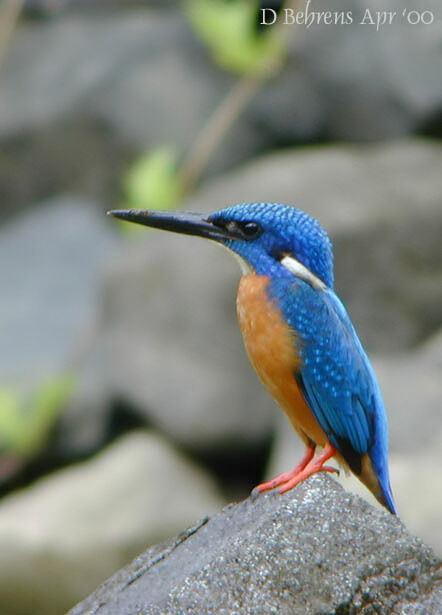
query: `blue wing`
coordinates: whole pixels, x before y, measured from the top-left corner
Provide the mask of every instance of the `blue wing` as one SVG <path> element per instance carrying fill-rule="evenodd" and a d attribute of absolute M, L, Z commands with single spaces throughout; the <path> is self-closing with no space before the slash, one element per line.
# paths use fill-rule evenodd
<path fill-rule="evenodd" d="M 344 307 L 332 290 L 319 291 L 299 279 L 295 281 L 280 278 L 272 280 L 269 290 L 278 304 L 285 318 L 301 342 L 299 350 L 303 364 L 299 373 L 295 374 L 306 400 L 322 428 L 355 473 L 360 475 L 362 455 L 368 454 L 372 460 L 379 480 L 388 484 L 387 449 L 387 425 L 385 412 L 381 396 L 373 371 Z"/>

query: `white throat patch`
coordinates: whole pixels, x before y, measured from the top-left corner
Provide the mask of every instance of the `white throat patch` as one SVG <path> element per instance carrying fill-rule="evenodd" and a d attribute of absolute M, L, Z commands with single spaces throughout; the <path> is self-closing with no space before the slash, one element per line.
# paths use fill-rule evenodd
<path fill-rule="evenodd" d="M 325 290 L 326 286 L 324 282 L 319 278 L 315 275 L 306 267 L 299 261 L 292 256 L 286 255 L 281 259 L 281 263 L 285 268 L 296 276 L 304 280 L 309 283 L 313 287 L 321 290 Z"/>

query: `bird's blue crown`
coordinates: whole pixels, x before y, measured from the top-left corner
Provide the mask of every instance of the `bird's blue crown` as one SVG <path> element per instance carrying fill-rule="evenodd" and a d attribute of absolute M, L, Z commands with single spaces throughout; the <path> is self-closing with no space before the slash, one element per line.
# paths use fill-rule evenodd
<path fill-rule="evenodd" d="M 251 265 L 258 274 L 276 276 L 287 275 L 287 271 L 280 263 L 282 257 L 286 255 L 294 257 L 329 287 L 333 288 L 333 255 L 331 241 L 316 219 L 295 207 L 274 203 L 244 203 L 220 210 L 209 217 L 209 221 L 224 227 L 230 224 L 240 225 L 244 232 L 244 239 L 224 240 L 225 244 Z"/>

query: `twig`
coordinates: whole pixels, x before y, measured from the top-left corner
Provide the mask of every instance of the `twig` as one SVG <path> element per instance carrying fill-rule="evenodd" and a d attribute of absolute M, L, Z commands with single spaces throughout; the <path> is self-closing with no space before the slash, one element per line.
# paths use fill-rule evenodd
<path fill-rule="evenodd" d="M 180 172 L 180 182 L 184 194 L 189 193 L 198 180 L 209 159 L 254 94 L 259 88 L 261 84 L 261 78 L 254 76 L 249 76 L 236 82 L 228 95 L 223 100 L 200 133 L 185 160 Z"/>
<path fill-rule="evenodd" d="M 24 4 L 24 0 L 3 0 L 4 3 L 0 9 L 0 67 L 8 45 L 18 20 L 21 11 Z"/>
<path fill-rule="evenodd" d="M 236 83 L 206 123 L 187 155 L 180 170 L 180 182 L 182 191 L 185 196 L 194 188 L 210 158 L 241 113 L 245 109 L 264 82 L 277 73 L 281 66 L 281 61 L 279 57 L 269 62 L 258 74 L 250 75 L 242 78 Z M 288 43 L 289 36 L 293 31 L 293 26 L 285 28 L 283 22 L 280 18 L 273 28 L 273 32 L 284 44 Z M 291 8 L 296 11 L 300 4 L 300 0 L 290 0 L 284 4 L 284 8 Z"/>

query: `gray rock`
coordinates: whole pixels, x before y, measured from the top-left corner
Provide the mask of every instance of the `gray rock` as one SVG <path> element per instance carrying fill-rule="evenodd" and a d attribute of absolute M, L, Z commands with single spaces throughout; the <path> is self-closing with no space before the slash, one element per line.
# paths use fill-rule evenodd
<path fill-rule="evenodd" d="M 374 356 L 374 365 L 386 402 L 390 419 L 390 430 L 391 450 L 395 452 L 414 454 L 428 447 L 428 443 L 432 436 L 437 436 L 441 427 L 440 409 L 442 400 L 442 380 L 440 376 L 442 368 L 442 331 L 421 346 L 412 351 L 391 356 Z"/>
<path fill-rule="evenodd" d="M 442 228 L 442 209 L 440 205 L 442 150 L 438 144 L 417 140 L 411 140 L 366 147 L 344 145 L 276 153 L 259 159 L 202 187 L 183 207 L 195 211 L 212 211 L 237 202 L 263 201 L 292 203 L 316 217 L 331 235 L 335 245 L 336 289 L 346 304 L 363 342 L 378 352 L 398 350 L 415 344 L 429 336 L 442 325 L 439 305 L 442 301 L 440 235 Z"/>
<path fill-rule="evenodd" d="M 19 207 L 63 190 L 80 191 L 111 202 L 120 189 L 121 174 L 136 154 L 158 145 L 173 144 L 180 154 L 193 143 L 203 124 L 233 84 L 235 77 L 214 70 L 195 38 L 183 16 L 172 11 L 156 11 L 140 8 L 135 11 L 104 12 L 95 16 L 69 13 L 57 19 L 19 25 L 2 64 L 2 86 L 0 90 L 0 138 L 2 142 L 2 164 L 0 170 L 0 184 L 4 205 L 11 213 Z M 248 116 L 244 116 L 223 142 L 211 163 L 211 171 L 229 168 L 270 144 Z M 184 103 L 176 106 L 177 99 Z"/>
<path fill-rule="evenodd" d="M 24 0 L 21 10 L 26 17 L 32 17 L 36 16 L 41 17 L 52 16 L 64 10 L 68 4 L 69 0 Z"/>
<path fill-rule="evenodd" d="M 145 233 L 114 261 L 110 268 L 104 299 L 103 330 L 106 337 L 106 378 L 114 397 L 125 400 L 176 442 L 194 450 L 207 451 L 216 448 L 256 445 L 266 439 L 273 421 L 272 403 L 248 364 L 235 314 L 235 298 L 238 275 L 236 263 L 213 246 L 176 236 L 169 236 L 154 231 Z"/>
<path fill-rule="evenodd" d="M 133 148 L 124 143 L 120 144 L 102 122 L 76 116 L 69 121 L 58 118 L 15 135 L 1 140 L 3 151 L 2 163 L 0 167 L 0 192 L 2 196 L 1 221 L 16 216 L 21 210 L 31 208 L 38 202 L 42 202 L 55 195 L 68 193 L 82 195 L 87 195 L 87 199 L 103 212 L 114 202 L 121 191 L 122 169 L 126 168 L 133 157 Z"/>
<path fill-rule="evenodd" d="M 383 9 L 376 0 L 319 0 L 309 6 L 309 13 L 329 11 L 335 13 L 351 11 L 354 23 L 345 25 L 315 24 L 308 28 L 291 26 L 293 44 L 288 62 L 281 76 L 273 81 L 254 102 L 251 109 L 252 116 L 280 143 L 289 144 L 321 136 L 333 140 L 375 140 L 402 136 L 426 127 L 440 115 L 442 108 L 442 59 L 439 50 L 440 36 L 437 30 L 441 14 L 440 3 L 436 0 L 417 0 L 412 7 L 405 7 L 402 0 L 390 1 L 386 10 L 396 12 L 392 25 L 385 25 L 376 32 L 376 26 L 361 23 L 367 8 L 374 14 Z M 431 25 L 410 25 L 402 13 L 405 9 L 432 12 L 435 19 Z"/>
<path fill-rule="evenodd" d="M 99 331 L 95 330 L 91 332 L 87 346 L 77 358 L 73 391 L 67 400 L 59 417 L 48 448 L 48 455 L 54 459 L 57 464 L 84 458 L 94 453 L 107 444 L 114 434 L 123 431 L 123 425 L 119 424 L 111 425 L 115 417 L 113 411 L 115 399 L 112 399 L 111 392 L 112 388 L 107 381 L 105 368 L 106 356 L 106 349 Z"/>
<path fill-rule="evenodd" d="M 168 142 L 184 153 L 195 140 L 206 120 L 231 88 L 236 78 L 214 67 L 209 55 L 179 11 L 170 9 L 171 2 L 141 2 L 137 10 L 109 10 L 112 0 L 94 0 L 95 14 L 90 12 L 92 0 L 69 2 L 62 0 L 33 0 L 28 4 L 49 12 L 71 5 L 72 11 L 61 12 L 57 19 L 20 24 L 4 58 L 0 96 L 0 136 L 2 143 L 2 163 L 0 170 L 3 215 L 65 189 L 112 201 L 120 186 L 121 172 L 139 152 Z M 422 2 L 417 7 L 435 12 L 435 24 L 427 26 L 405 26 L 402 19 L 378 32 L 372 27 L 360 25 L 293 28 L 293 50 L 285 70 L 260 91 L 223 140 L 209 165 L 208 174 L 230 168 L 254 155 L 275 146 L 329 138 L 369 140 L 400 136 L 422 129 L 427 133 L 436 130 L 442 103 L 440 58 L 437 29 L 438 1 Z M 360 0 L 346 0 L 347 7 L 355 12 L 355 19 L 367 5 Z M 325 1 L 314 8 L 333 8 Z M 334 2 L 335 10 L 343 10 L 342 3 Z M 167 4 L 170 10 L 157 10 Z M 368 6 L 379 8 L 373 0 Z M 396 0 L 392 9 L 402 3 Z"/>
<path fill-rule="evenodd" d="M 435 470 L 442 465 L 442 427 L 440 415 L 442 400 L 442 381 L 440 376 L 442 367 L 442 335 L 441 331 L 425 344 L 414 351 L 390 357 L 375 357 L 374 363 L 385 398 L 389 415 L 392 454 L 391 461 L 392 480 L 399 508 L 404 520 L 411 529 L 442 555 L 442 535 L 440 531 L 440 520 L 442 516 L 442 494 L 440 489 L 434 488 Z"/>
<path fill-rule="evenodd" d="M 87 200 L 76 197 L 63 197 L 38 206 L 36 210 L 3 227 L 0 232 L 0 284 L 2 291 L 2 303 L 0 323 L 0 342 L 2 350 L 0 361 L 0 379 L 3 385 L 18 385 L 21 389 L 34 385 L 42 379 L 71 368 L 77 353 L 81 356 L 82 346 L 88 344 L 88 333 L 97 315 L 98 284 L 104 263 L 117 243 L 117 238 L 103 216 L 97 214 L 95 205 Z"/>
<path fill-rule="evenodd" d="M 431 545 L 438 553 L 442 553 L 442 536 L 440 530 L 440 520 L 442 516 L 442 494 L 435 487 L 435 469 L 441 467 L 442 433 L 440 410 L 442 398 L 441 363 L 442 338 L 440 334 L 421 348 L 394 356 L 374 356 L 373 363 L 384 398 L 389 418 L 390 444 L 390 468 L 392 487 L 401 517 L 409 529 Z M 266 474 L 267 479 L 289 470 L 296 465 L 303 452 L 303 444 L 282 414 L 279 416 L 275 442 Z M 341 474 L 338 480 L 347 488 L 363 497 L 373 505 L 380 507 L 369 491 L 352 475 Z"/>
<path fill-rule="evenodd" d="M 396 502 L 401 518 L 408 528 L 433 548 L 438 554 L 442 554 L 442 538 L 440 530 L 440 520 L 442 513 L 442 498 L 439 490 L 435 488 L 435 469 L 441 466 L 442 429 L 438 427 L 427 439 L 424 446 L 415 451 L 411 445 L 408 452 L 407 442 L 413 442 L 413 432 L 408 430 L 406 441 L 399 447 L 397 441 L 389 457 L 389 463 L 392 486 Z M 281 473 L 291 470 L 302 457 L 304 446 L 281 412 L 279 418 L 274 445 L 264 479 L 268 480 Z M 348 490 L 358 495 L 377 508 L 383 509 L 374 497 L 354 475 L 342 473 L 335 479 Z M 390 420 L 390 431 L 395 432 L 395 423 Z M 408 424 L 408 415 L 404 414 L 401 422 Z"/>
<path fill-rule="evenodd" d="M 97 10 L 110 9 L 127 10 L 127 8 L 152 6 L 159 9 L 176 7 L 178 0 L 162 0 L 160 4 L 155 0 L 125 0 L 123 7 L 119 0 L 24 0 L 24 5 L 23 10 L 26 16 L 35 16 L 44 17 L 56 15 L 67 9 L 71 9 L 74 11 L 84 11 L 89 13 Z"/>
<path fill-rule="evenodd" d="M 397 503 L 403 520 L 412 533 L 418 536 L 433 548 L 438 555 L 442 556 L 442 535 L 440 529 L 440 521 L 442 514 L 442 497 L 441 490 L 437 488 L 438 474 L 437 468 L 441 467 L 442 459 L 442 427 L 439 425 L 439 429 L 429 434 L 425 447 L 418 451 L 393 453 L 391 457 L 391 471 Z"/>
<path fill-rule="evenodd" d="M 160 429 L 181 444 L 194 449 L 223 448 L 227 442 L 256 444 L 265 438 L 276 415 L 271 400 L 257 381 L 246 359 L 236 321 L 234 303 L 238 274 L 235 261 L 213 247 L 192 239 L 147 231 L 111 264 L 104 300 L 103 327 L 108 343 L 106 377 L 115 395 L 136 407 Z M 265 157 L 206 185 L 184 207 L 194 211 L 211 211 L 236 202 L 254 200 L 293 202 L 319 219 L 335 240 L 337 288 L 347 304 L 356 326 L 368 348 L 395 350 L 415 343 L 440 325 L 440 314 L 436 307 L 441 303 L 439 238 L 442 221 L 440 198 L 442 185 L 440 148 L 428 143 L 412 141 L 366 148 L 338 146 L 304 152 L 288 152 Z M 410 366 L 405 365 L 401 377 Z"/>
<path fill-rule="evenodd" d="M 151 549 L 109 580 L 90 597 L 70 611 L 70 615 L 96 615 L 136 613 L 140 615 L 195 613 L 313 615 L 342 613 L 415 614 L 438 613 L 441 604 L 440 563 L 430 549 L 409 534 L 399 520 L 382 511 L 377 511 L 356 497 L 348 495 L 328 477 L 316 475 L 285 496 L 265 495 L 228 507 L 213 519 L 191 529 L 169 542 Z"/>
<path fill-rule="evenodd" d="M 0 505 L 0 610 L 3 615 L 31 612 L 35 615 L 59 615 L 80 599 L 111 573 L 150 544 L 167 539 L 185 526 L 193 523 L 204 514 L 214 514 L 224 503 L 211 478 L 201 469 L 178 453 L 168 444 L 151 432 L 138 432 L 123 438 L 91 460 L 58 472 L 36 483 L 27 489 L 4 498 Z"/>
<path fill-rule="evenodd" d="M 58 118 L 69 115 L 75 108 L 83 108 L 83 114 L 88 113 L 84 106 L 90 105 L 92 96 L 114 79 L 117 72 L 124 73 L 125 64 L 132 62 L 138 53 L 142 53 L 145 62 L 146 55 L 154 53 L 159 42 L 165 38 L 174 38 L 182 28 L 176 19 L 171 21 L 142 14 L 125 18 L 109 16 L 98 20 L 83 19 L 79 16 L 22 26 L 18 29 L 11 43 L 3 68 L 3 85 L 0 97 L 0 135 L 4 138 L 35 129 L 39 126 L 55 122 Z M 63 88 L 54 86 L 61 81 L 65 84 Z"/>

